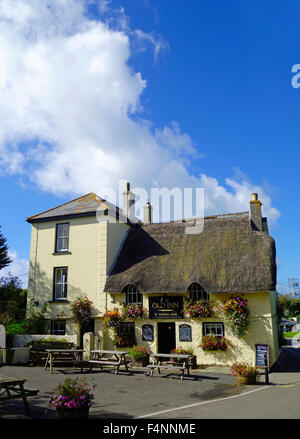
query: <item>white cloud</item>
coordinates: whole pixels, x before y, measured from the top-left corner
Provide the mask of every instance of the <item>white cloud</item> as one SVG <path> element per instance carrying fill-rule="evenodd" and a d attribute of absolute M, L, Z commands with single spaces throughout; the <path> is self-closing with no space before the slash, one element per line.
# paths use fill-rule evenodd
<path fill-rule="evenodd" d="M 6 277 L 11 272 L 13 276 L 17 276 L 21 280 L 23 288 L 27 288 L 28 282 L 28 280 L 29 260 L 25 258 L 20 258 L 17 253 L 17 252 L 13 250 L 9 250 L 8 255 L 12 262 L 7 267 L 3 268 L 0 272 L 0 277 Z"/>
<path fill-rule="evenodd" d="M 101 187 L 117 187 L 120 179 L 129 180 L 136 186 L 150 187 L 154 184 L 171 187 L 204 187 L 206 191 L 206 214 L 248 210 L 250 192 L 258 192 L 264 204 L 265 214 L 275 220 L 280 213 L 271 206 L 271 200 L 263 188 L 254 186 L 245 180 L 227 179 L 223 186 L 214 178 L 204 174 L 197 177 L 190 175 L 188 170 L 191 158 L 201 157 L 188 133 L 181 132 L 180 125 L 175 121 L 164 127 L 153 127 L 150 121 L 144 119 L 141 97 L 147 84 L 141 73 L 133 71 L 128 62 L 132 52 L 131 39 L 152 43 L 155 57 L 168 45 L 157 36 L 130 29 L 128 19 L 122 9 L 114 12 L 106 22 L 92 19 L 85 14 L 85 8 L 90 1 L 76 0 L 1 0 L 0 8 L 0 173 L 22 174 L 43 190 L 59 194 L 78 195 L 92 191 L 101 194 Z M 109 11 L 110 1 L 101 1 L 98 5 L 102 13 Z M 112 26 L 112 16 L 119 25 Z"/>

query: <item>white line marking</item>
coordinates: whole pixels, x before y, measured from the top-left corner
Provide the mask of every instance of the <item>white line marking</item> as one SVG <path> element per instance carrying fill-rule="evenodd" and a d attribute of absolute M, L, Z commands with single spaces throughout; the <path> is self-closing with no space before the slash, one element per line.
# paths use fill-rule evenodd
<path fill-rule="evenodd" d="M 272 388 L 272 386 L 265 386 L 261 388 L 260 388 L 236 395 L 231 396 L 223 398 L 213 400 L 205 401 L 198 403 L 188 405 L 162 411 L 138 417 L 138 418 L 135 419 L 140 419 L 155 416 L 166 413 L 179 410 L 182 410 L 206 404 L 217 402 L 226 400 L 239 397 L 253 393 L 259 391 L 270 388 Z"/>

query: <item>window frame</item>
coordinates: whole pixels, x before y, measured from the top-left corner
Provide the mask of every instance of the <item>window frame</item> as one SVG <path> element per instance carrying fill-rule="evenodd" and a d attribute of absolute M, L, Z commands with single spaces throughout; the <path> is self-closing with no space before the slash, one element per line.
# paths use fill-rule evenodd
<path fill-rule="evenodd" d="M 203 326 L 202 331 L 203 336 L 214 335 L 215 335 L 218 337 L 223 337 L 225 336 L 225 332 L 224 323 L 222 322 L 203 322 Z M 221 334 L 214 333 L 207 333 L 207 326 L 212 326 L 214 325 L 218 325 L 216 326 L 221 327 Z"/>
<path fill-rule="evenodd" d="M 69 252 L 69 246 L 70 228 L 70 224 L 69 222 L 65 222 L 63 223 L 58 223 L 56 224 L 55 239 L 55 253 L 64 253 Z M 66 235 L 58 236 L 58 231 L 60 226 L 62 226 L 63 225 L 68 225 L 68 235 Z M 68 244 L 66 250 L 65 248 L 61 249 L 58 249 L 58 240 L 62 240 L 66 239 L 67 237 L 67 242 Z"/>
<path fill-rule="evenodd" d="M 201 301 L 202 302 L 210 302 L 210 295 L 202 286 L 202 285 L 197 282 L 194 282 L 190 285 L 189 290 L 190 296 L 190 300 L 193 302 Z M 195 286 L 198 286 L 198 290 L 193 290 L 194 285 Z M 202 296 L 204 295 L 206 295 L 206 299 Z M 199 293 L 201 296 L 202 297 L 199 297 Z M 193 296 L 196 295 L 196 298 Z"/>
<path fill-rule="evenodd" d="M 66 320 L 52 320 L 51 323 L 51 329 L 50 331 L 51 335 L 65 335 L 66 333 Z M 54 330 L 54 325 L 56 324 L 63 324 L 63 332 L 59 330 Z"/>
<path fill-rule="evenodd" d="M 137 287 L 133 284 L 129 284 L 125 287 L 126 301 L 126 305 L 143 305 L 143 295 L 142 293 L 138 291 Z M 134 289 L 136 291 L 130 291 L 130 289 Z M 131 300 L 129 300 L 129 297 L 131 297 Z"/>
<path fill-rule="evenodd" d="M 54 267 L 53 274 L 53 301 L 59 302 L 60 301 L 67 301 L 68 287 L 68 267 L 66 266 L 63 266 L 59 267 Z M 58 283 L 56 282 L 57 274 L 56 276 L 57 270 L 66 270 L 66 282 L 62 282 Z M 56 289 L 57 285 L 64 285 L 65 287 L 66 288 L 64 297 L 57 297 L 57 291 Z"/>

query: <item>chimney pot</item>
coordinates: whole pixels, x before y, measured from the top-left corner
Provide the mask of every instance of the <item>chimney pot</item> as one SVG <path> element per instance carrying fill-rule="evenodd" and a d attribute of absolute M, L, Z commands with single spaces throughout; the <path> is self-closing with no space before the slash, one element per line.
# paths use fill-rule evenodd
<path fill-rule="evenodd" d="M 250 202 L 250 218 L 251 224 L 254 230 L 263 231 L 263 223 L 261 211 L 261 203 L 258 198 L 258 194 L 253 192 L 252 196 L 252 200 Z"/>
<path fill-rule="evenodd" d="M 135 195 L 134 193 L 130 191 L 130 184 L 128 181 L 126 184 L 126 189 L 123 193 L 123 212 L 126 217 L 132 222 L 136 221 L 135 220 Z"/>
<path fill-rule="evenodd" d="M 150 204 L 148 199 L 144 207 L 144 224 L 151 224 L 152 222 L 152 210 L 153 210 L 151 205 Z"/>

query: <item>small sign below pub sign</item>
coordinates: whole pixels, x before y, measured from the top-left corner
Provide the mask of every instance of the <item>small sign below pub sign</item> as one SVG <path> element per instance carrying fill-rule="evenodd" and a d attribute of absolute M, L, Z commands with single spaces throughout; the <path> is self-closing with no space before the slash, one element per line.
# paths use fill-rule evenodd
<path fill-rule="evenodd" d="M 182 296 L 170 296 L 164 295 L 157 297 L 149 297 L 149 315 L 150 319 L 153 318 L 160 318 L 158 319 L 166 318 L 170 319 L 177 318 L 183 318 L 183 300 Z"/>

